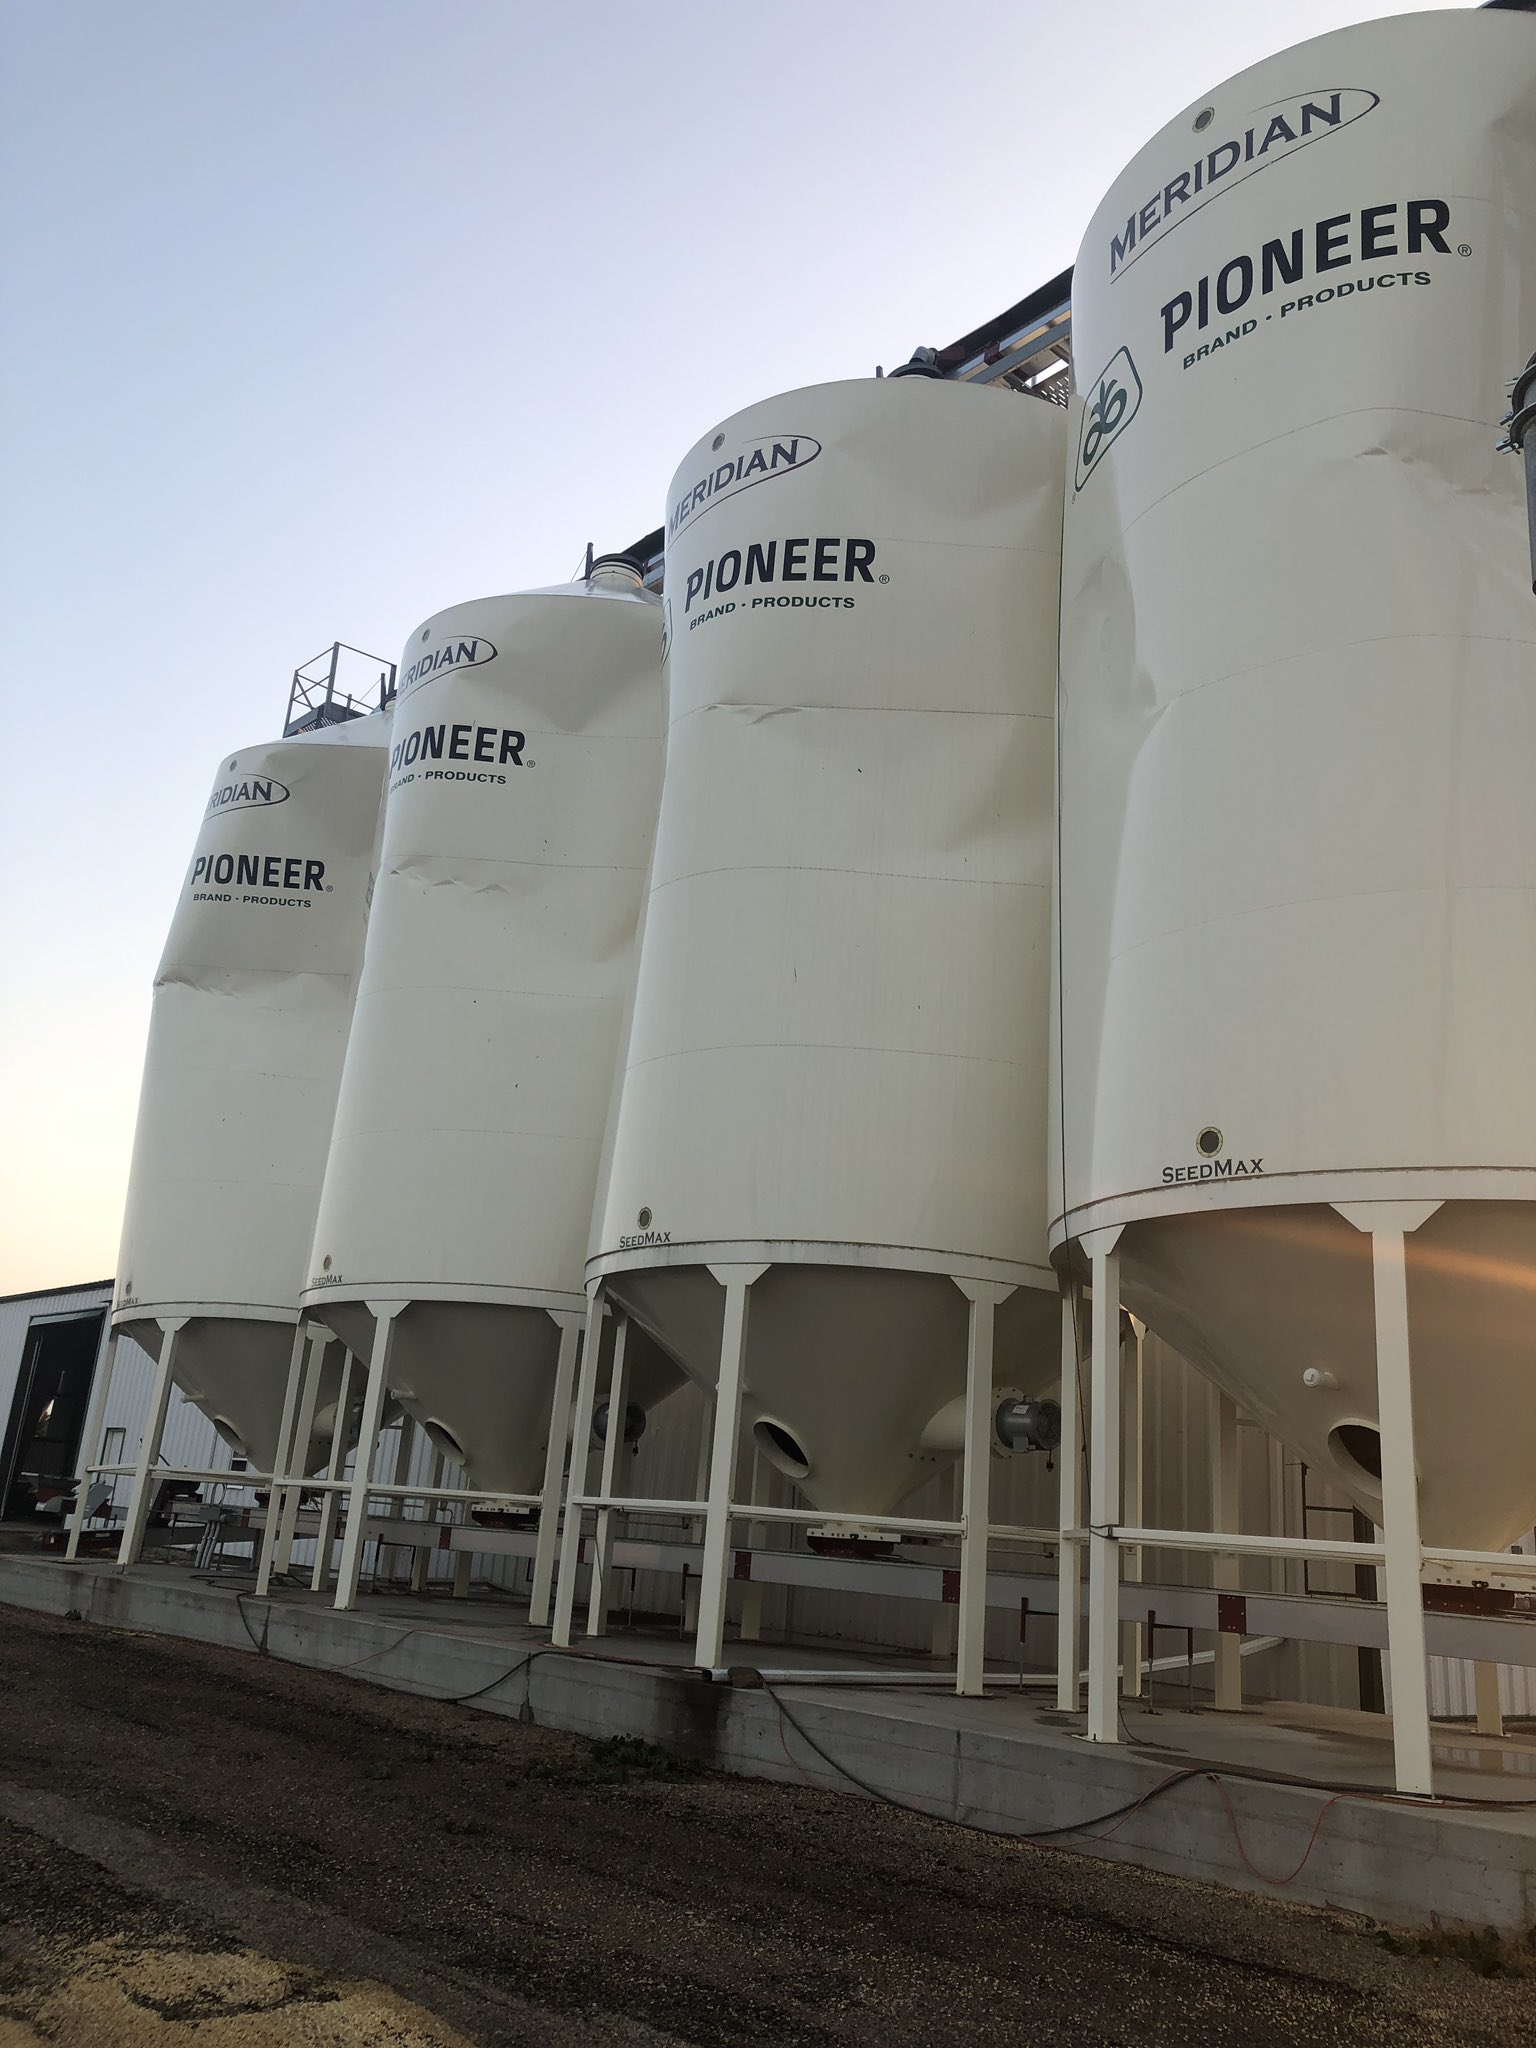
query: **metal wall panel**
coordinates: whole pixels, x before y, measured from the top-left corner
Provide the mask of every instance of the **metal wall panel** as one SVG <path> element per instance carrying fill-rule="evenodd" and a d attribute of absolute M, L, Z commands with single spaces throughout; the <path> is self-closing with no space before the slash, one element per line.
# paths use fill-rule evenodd
<path fill-rule="evenodd" d="M 96 1313 L 110 1306 L 112 1284 L 111 1280 L 0 1299 L 0 1432 L 9 1414 L 31 1324 L 40 1317 Z"/>
<path fill-rule="evenodd" d="M 0 1299 L 0 1444 L 5 1437 L 19 1376 L 26 1356 L 29 1332 L 36 1320 L 88 1315 L 101 1312 L 110 1306 L 112 1284 L 110 1280 Z"/>

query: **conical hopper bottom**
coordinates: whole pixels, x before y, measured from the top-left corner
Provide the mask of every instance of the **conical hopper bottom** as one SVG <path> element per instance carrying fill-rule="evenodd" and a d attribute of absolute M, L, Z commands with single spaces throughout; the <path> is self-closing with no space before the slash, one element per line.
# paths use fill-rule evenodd
<path fill-rule="evenodd" d="M 212 1423 L 235 1454 L 246 1458 L 257 1473 L 271 1474 L 275 1460 L 295 1337 L 295 1324 L 255 1318 L 192 1317 L 178 1334 L 173 1366 L 173 1381 Z M 305 1471 L 313 1474 L 328 1458 L 330 1428 L 340 1380 L 340 1356 L 333 1350 L 327 1354 Z M 118 1325 L 158 1362 L 164 1335 L 157 1321 L 137 1320 Z"/>
<path fill-rule="evenodd" d="M 945 1276 L 886 1270 L 786 1263 L 772 1266 L 751 1288 L 742 1419 L 742 1441 L 755 1440 L 771 1464 L 792 1478 L 811 1506 L 839 1516 L 871 1517 L 890 1512 L 948 1458 L 918 1451 L 923 1429 L 936 1412 L 965 1391 L 969 1303 Z M 606 1288 L 708 1391 L 716 1386 L 725 1292 L 704 1267 L 641 1268 L 608 1276 Z M 1040 1394 L 1058 1377 L 1060 1312 L 1056 1293 L 1020 1286 L 996 1312 L 994 1382 Z"/>
<path fill-rule="evenodd" d="M 532 1494 L 542 1486 L 560 1339 L 560 1328 L 543 1308 L 503 1304 L 419 1301 L 408 1304 L 397 1317 L 389 1371 L 388 1389 L 439 1450 L 465 1469 L 471 1487 L 492 1494 Z M 644 1338 L 628 1347 L 629 1400 L 649 1410 L 683 1382 L 680 1371 Z M 374 1319 L 363 1304 L 325 1302 L 325 1322 L 357 1355 L 365 1370 L 374 1344 Z M 600 1366 L 600 1400 L 606 1390 L 611 1321 Z"/>
<path fill-rule="evenodd" d="M 1229 1210 L 1132 1224 L 1121 1238 L 1123 1296 L 1126 1305 L 1377 1522 L 1381 1520 L 1373 1283 L 1370 1240 L 1330 1207 L 1306 1205 Z M 1502 1550 L 1536 1523 L 1536 1204 L 1448 1202 L 1405 1240 L 1413 1399 L 1422 1539 L 1427 1545 Z M 1309 1388 L 1303 1377 L 1311 1368 L 1323 1379 Z"/>

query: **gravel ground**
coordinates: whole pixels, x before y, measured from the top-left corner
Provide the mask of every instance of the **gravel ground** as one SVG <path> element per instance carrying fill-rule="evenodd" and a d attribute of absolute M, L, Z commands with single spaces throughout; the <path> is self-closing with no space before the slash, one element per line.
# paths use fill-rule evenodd
<path fill-rule="evenodd" d="M 673 1768 L 638 1744 L 601 1745 L 249 1656 L 0 1610 L 0 2048 L 172 2048 L 502 2048 L 502 2044 L 779 2044 L 1065 2048 L 1323 2044 L 1536 2043 L 1536 1977 L 1480 1975 L 1459 1960 L 1387 1950 L 1364 1924 L 972 1832 L 859 1800 Z"/>

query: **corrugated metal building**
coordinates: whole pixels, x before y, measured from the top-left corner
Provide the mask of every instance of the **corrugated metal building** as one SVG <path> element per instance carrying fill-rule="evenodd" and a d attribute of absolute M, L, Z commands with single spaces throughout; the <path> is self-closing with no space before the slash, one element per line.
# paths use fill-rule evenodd
<path fill-rule="evenodd" d="M 113 1284 L 111 1279 L 0 1299 L 0 1417 L 5 1417 L 5 1436 L 0 1441 L 0 1516 L 15 1518 L 30 1511 L 32 1499 L 69 1484 L 85 1462 L 119 1463 L 131 1461 L 139 1448 L 153 1380 L 153 1362 L 131 1339 L 121 1338 L 102 1442 L 87 1448 L 80 1443 L 92 1385 L 104 1355 Z M 230 1453 L 211 1425 L 179 1392 L 174 1392 L 161 1455 L 165 1464 L 235 1469 Z M 116 1491 L 125 1498 L 128 1482 L 118 1481 Z"/>
<path fill-rule="evenodd" d="M 100 1281 L 62 1289 L 0 1298 L 0 1418 L 4 1418 L 4 1436 L 0 1440 L 0 1519 L 28 1511 L 37 1495 L 62 1486 L 78 1470 L 81 1431 L 103 1345 L 113 1282 Z"/>

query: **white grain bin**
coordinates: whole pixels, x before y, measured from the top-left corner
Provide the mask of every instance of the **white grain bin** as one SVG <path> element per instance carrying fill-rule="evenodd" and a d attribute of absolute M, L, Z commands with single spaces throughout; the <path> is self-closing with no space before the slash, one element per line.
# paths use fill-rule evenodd
<path fill-rule="evenodd" d="M 186 1318 L 174 1353 L 173 1377 L 235 1450 L 263 1472 L 272 1469 L 311 1238 L 361 961 L 390 718 L 378 715 L 242 750 L 222 761 L 156 978 L 119 1262 L 113 1324 L 159 1358 L 162 1320 Z M 339 1365 L 333 1365 L 317 1411 L 327 1423 Z"/>
<path fill-rule="evenodd" d="M 1078 392 L 1063 575 L 1061 770 L 1061 1110 L 1066 1165 L 1054 1239 L 1117 1223 L 1128 1305 L 1381 1520 L 1370 1241 L 1331 1204 L 1444 1202 L 1407 1240 L 1407 1294 L 1423 1537 L 1430 1543 L 1503 1546 L 1536 1516 L 1536 632 L 1519 461 L 1495 452 L 1508 379 L 1536 345 L 1536 23 L 1517 14 L 1460 10 L 1371 23 L 1299 45 L 1204 94 L 1141 151 L 1096 212 L 1074 274 L 1074 344 Z"/>
<path fill-rule="evenodd" d="M 304 1303 L 365 1357 L 373 1344 L 372 1304 L 397 1302 L 388 1386 L 436 1444 L 488 1492 L 532 1492 L 542 1472 L 560 1331 L 549 1313 L 579 1310 L 606 1124 L 659 797 L 664 738 L 660 611 L 630 564 L 610 560 L 577 585 L 457 604 L 415 631 L 401 661 L 381 863 L 368 944 Z M 678 1383 L 676 1372 L 652 1352 L 634 1358 L 630 1394 L 642 1408 Z"/>
<path fill-rule="evenodd" d="M 762 1451 L 818 1508 L 877 1516 L 930 1470 L 918 1455 L 925 1426 L 964 1388 L 968 1306 L 954 1278 L 1017 1284 L 996 1322 L 999 1378 L 1048 1384 L 1056 1360 L 1057 1298 L 1046 1255 L 1045 1141 L 1053 704 L 1064 415 L 1044 402 L 907 375 L 801 389 L 751 407 L 708 433 L 681 464 L 669 497 L 666 567 L 670 720 L 664 799 L 597 1272 L 612 1295 L 708 1388 L 717 1376 L 724 1296 L 711 1265 L 766 1262 L 752 1289 L 742 1415 Z"/>

